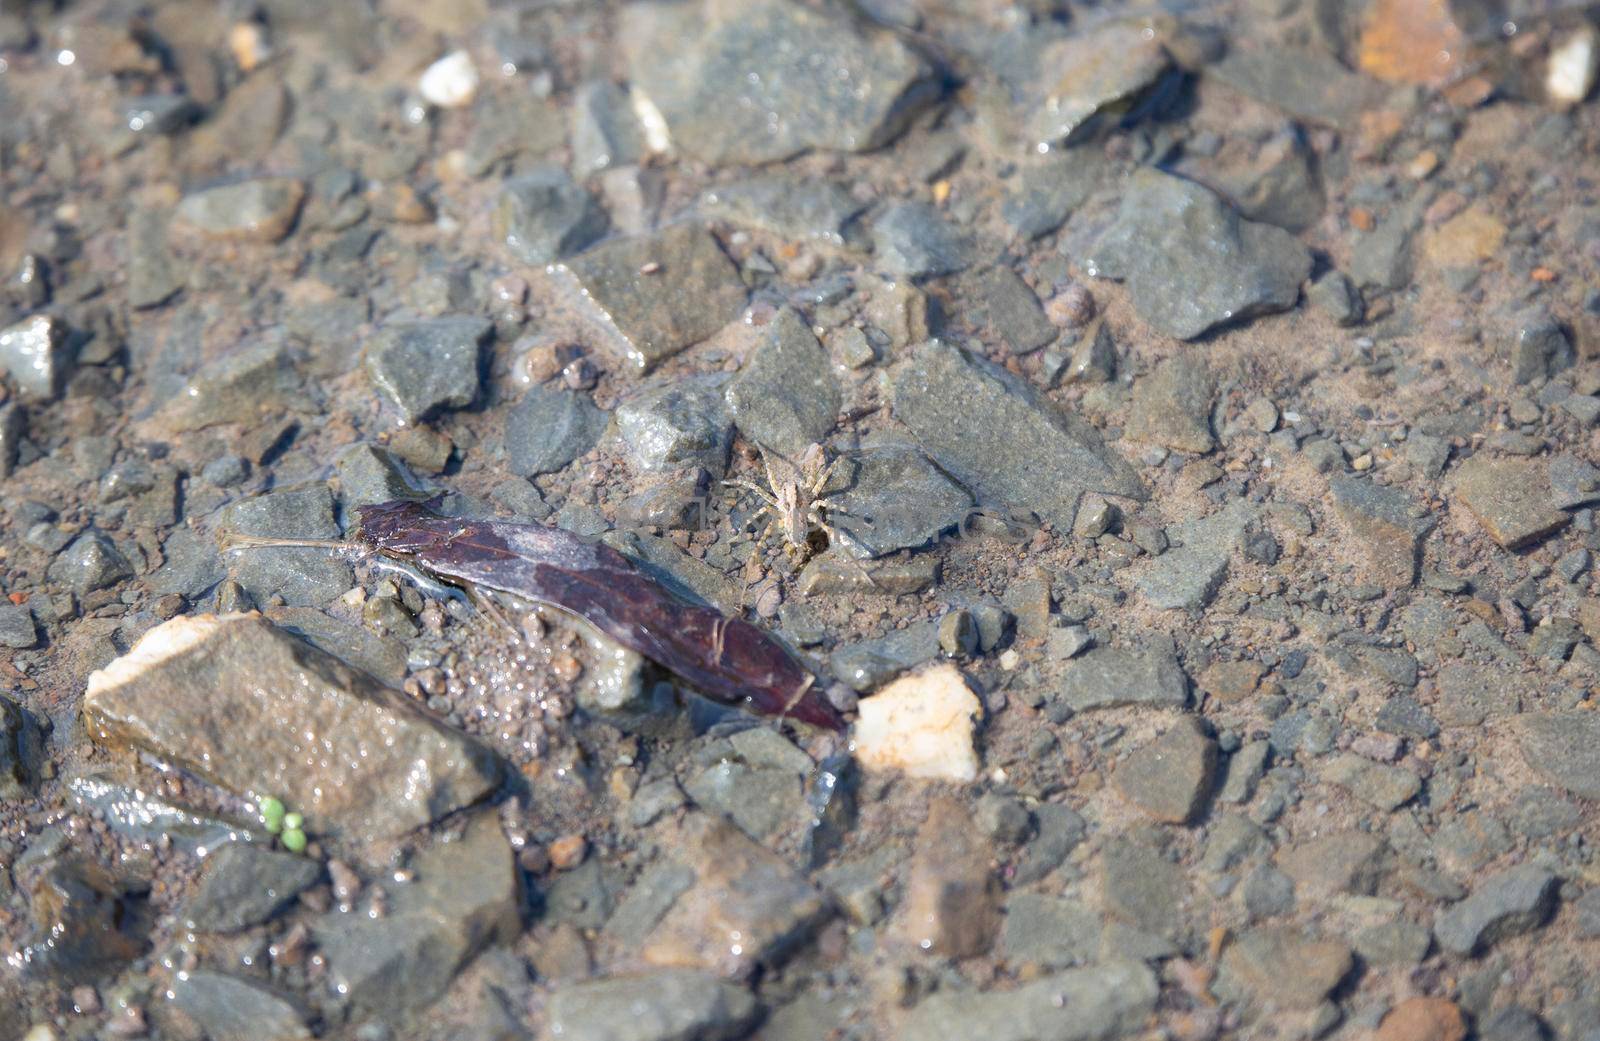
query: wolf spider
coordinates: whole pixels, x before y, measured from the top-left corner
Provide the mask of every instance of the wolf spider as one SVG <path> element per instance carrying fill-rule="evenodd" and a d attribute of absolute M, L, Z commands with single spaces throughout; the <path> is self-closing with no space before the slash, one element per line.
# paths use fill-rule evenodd
<path fill-rule="evenodd" d="M 752 492 L 764 502 L 751 519 L 770 514 L 771 518 L 757 538 L 762 541 L 775 530 L 780 534 L 785 551 L 794 563 L 801 564 L 820 548 L 818 536 L 826 537 L 827 544 L 844 545 L 852 541 L 827 521 L 827 512 L 843 512 L 828 504 L 829 495 L 823 494 L 843 457 L 828 461 L 823 445 L 812 443 L 796 464 L 775 452 L 762 449 L 762 460 L 768 487 L 764 488 L 752 481 L 737 479 L 722 482 Z"/>

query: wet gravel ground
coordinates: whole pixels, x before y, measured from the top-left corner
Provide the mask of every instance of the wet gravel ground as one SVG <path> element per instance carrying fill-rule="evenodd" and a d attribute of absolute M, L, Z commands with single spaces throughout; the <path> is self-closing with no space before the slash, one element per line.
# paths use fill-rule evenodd
<path fill-rule="evenodd" d="M 696 0 L 668 3 L 103 3 L 0 5 L 0 1039 L 560 1038 L 566 1041 L 1337 1038 L 1594 1041 L 1600 1034 L 1600 724 L 1595 502 L 1600 500 L 1600 8 L 1571 0 L 1231 0 L 1149 3 Z M 451 586 L 347 546 L 362 505 L 431 497 L 444 515 L 558 527 L 607 543 L 676 595 L 757 624 L 790 647 L 851 726 L 842 734 L 717 703 L 561 610 Z"/>

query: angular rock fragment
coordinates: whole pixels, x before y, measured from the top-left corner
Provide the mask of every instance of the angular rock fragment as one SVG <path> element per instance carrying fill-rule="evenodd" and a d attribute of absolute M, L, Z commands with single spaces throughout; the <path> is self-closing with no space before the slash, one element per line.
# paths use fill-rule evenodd
<path fill-rule="evenodd" d="M 1210 421 L 1213 381 L 1205 365 L 1186 355 L 1180 355 L 1163 361 L 1151 374 L 1135 380 L 1129 418 L 1123 434 L 1130 439 L 1193 454 L 1205 454 L 1215 447 Z"/>
<path fill-rule="evenodd" d="M 991 945 L 999 926 L 999 881 L 991 867 L 989 854 L 970 818 L 960 804 L 946 797 L 934 800 L 919 832 L 908 876 L 900 923 L 901 935 L 915 948 L 945 957 L 964 958 L 983 953 Z"/>
<path fill-rule="evenodd" d="M 902 549 L 915 549 L 928 543 L 944 532 L 961 525 L 971 514 L 972 497 L 914 447 L 883 443 L 839 456 L 826 491 L 824 506 L 828 522 L 842 537 L 842 550 L 877 558 Z"/>
<path fill-rule="evenodd" d="M 995 990 L 980 994 L 942 990 L 924 999 L 907 1014 L 898 1037 L 926 1041 L 1046 1041 L 1104 1041 L 1133 1035 L 1143 1026 L 1153 1009 L 1160 989 L 1156 975 L 1141 962 L 1120 960 L 1050 975 L 1008 991 Z"/>
<path fill-rule="evenodd" d="M 759 1004 L 744 986 L 723 980 L 713 973 L 684 969 L 667 969 L 637 975 L 613 977 L 561 986 L 550 996 L 548 1019 L 553 1035 L 573 1041 L 730 1041 L 744 1036 L 759 1014 Z"/>
<path fill-rule="evenodd" d="M 841 13 L 807 8 L 779 0 L 710 0 L 700 3 L 630 5 L 621 22 L 621 41 L 633 84 L 662 122 L 673 146 L 704 162 L 757 164 L 785 159 L 812 148 L 863 152 L 887 143 L 936 92 L 931 66 L 890 33 L 861 28 Z M 689 41 L 682 47 L 662 47 L 662 40 Z"/>
<path fill-rule="evenodd" d="M 1547 713 L 1529 713 L 1515 717 L 1515 729 L 1524 759 L 1539 774 L 1552 783 L 1572 794 L 1588 800 L 1600 802 L 1600 718 L 1588 711 Z"/>
<path fill-rule="evenodd" d="M 635 163 L 645 154 L 647 147 L 644 132 L 631 108 L 626 91 L 610 81 L 597 80 L 582 85 L 573 93 L 569 136 L 573 157 L 573 174 L 580 179 L 603 170 Z"/>
<path fill-rule="evenodd" d="M 157 412 L 155 422 L 165 431 L 185 433 L 224 423 L 252 424 L 266 412 L 302 404 L 300 382 L 286 345 L 274 340 L 267 340 L 245 347 L 199 369 L 184 387 Z"/>
<path fill-rule="evenodd" d="M 483 798 L 499 780 L 498 763 L 486 749 L 418 712 L 404 696 L 287 635 L 257 614 L 181 616 L 146 633 L 127 654 L 91 676 L 84 704 L 84 721 L 93 740 L 109 748 L 136 747 L 242 795 L 274 795 L 305 815 L 308 832 L 354 841 L 397 836 Z"/>
<path fill-rule="evenodd" d="M 1001 342 L 1012 354 L 1025 354 L 1044 346 L 1056 337 L 1058 330 L 1045 313 L 1035 293 L 1011 267 L 999 265 L 966 272 L 955 281 L 954 290 L 965 323 L 985 337 L 985 342 Z"/>
<path fill-rule="evenodd" d="M 507 469 L 520 476 L 529 477 L 560 470 L 595 447 L 609 423 L 609 415 L 596 406 L 589 394 L 564 390 L 548 385 L 535 385 L 528 388 L 520 402 L 509 411 L 505 423 L 504 445 Z"/>
<path fill-rule="evenodd" d="M 1051 44 L 1040 58 L 1040 81 L 1046 85 L 1042 98 L 1032 99 L 1025 120 L 1027 144 L 1039 152 L 1072 140 L 1073 135 L 1099 112 L 1125 108 L 1132 98 L 1152 85 L 1166 70 L 1170 61 L 1160 41 L 1144 24 L 1131 20 L 1111 23 Z"/>
<path fill-rule="evenodd" d="M 643 470 L 659 471 L 698 466 L 718 478 L 726 471 L 733 430 L 724 396 L 723 377 L 701 377 L 675 380 L 643 392 L 616 408 L 617 429 L 629 448 L 633 464 Z"/>
<path fill-rule="evenodd" d="M 313 930 L 313 938 L 328 961 L 330 981 L 352 1010 L 361 1015 L 386 1015 L 425 1007 L 435 1001 L 466 962 L 488 943 L 509 941 L 520 930 L 521 884 L 510 846 L 493 811 L 479 811 L 469 819 L 460 835 L 441 839 L 422 851 L 410 865 L 415 877 L 409 884 L 389 888 L 390 908 L 382 917 L 354 914 L 325 916 Z"/>
<path fill-rule="evenodd" d="M 60 319 L 47 315 L 36 315 L 0 330 L 0 374 L 8 378 L 23 398 L 36 401 L 50 401 L 62 391 L 70 366 L 65 327 Z"/>
<path fill-rule="evenodd" d="M 1130 466 L 1103 445 L 1091 425 L 1061 410 L 1014 377 L 935 339 L 924 344 L 892 376 L 893 414 L 910 428 L 930 456 L 978 497 L 980 503 L 1032 510 L 1060 531 L 1071 530 L 1081 495 L 1094 492 L 1142 500 L 1149 494 Z"/>
<path fill-rule="evenodd" d="M 1201 811 L 1210 795 L 1215 778 L 1217 759 L 1217 745 L 1196 720 L 1185 718 L 1155 740 L 1137 749 L 1117 765 L 1111 781 L 1123 797 L 1157 821 L 1176 824 L 1189 824 Z"/>
<path fill-rule="evenodd" d="M 185 197 L 176 208 L 176 220 L 207 237 L 222 240 L 246 240 L 270 243 L 279 241 L 290 232 L 305 197 L 305 187 L 300 181 L 289 178 L 264 178 L 200 190 Z"/>
<path fill-rule="evenodd" d="M 88 532 L 75 538 L 51 563 L 46 576 L 53 582 L 71 589 L 80 595 L 108 587 L 133 575 L 133 567 L 108 537 L 98 532 Z"/>
<path fill-rule="evenodd" d="M 1244 220 L 1210 191 L 1197 184 L 1144 167 L 1130 179 L 1116 224 L 1097 242 L 1085 265 L 1092 275 L 1126 281 L 1139 315 L 1160 332 L 1181 339 L 1194 339 L 1217 326 L 1293 307 L 1311 268 L 1311 255 L 1295 238 L 1281 228 Z"/>
<path fill-rule="evenodd" d="M 1413 517 L 1414 499 L 1398 489 L 1378 485 L 1371 481 L 1337 476 L 1329 480 L 1336 513 L 1353 535 L 1366 564 L 1366 574 L 1372 582 L 1391 588 L 1407 588 L 1415 582 L 1421 538 L 1432 525 L 1431 519 Z"/>
<path fill-rule="evenodd" d="M 702 196 L 701 208 L 709 215 L 801 241 L 817 241 L 833 246 L 844 246 L 846 225 L 867 206 L 855 200 L 844 186 L 835 182 L 782 174 L 772 174 L 717 186 Z"/>
<path fill-rule="evenodd" d="M 15 402 L 8 402 L 0 406 L 0 479 L 10 476 L 18 462 L 21 443 L 26 431 L 26 416 L 21 405 Z"/>
<path fill-rule="evenodd" d="M 1222 59 L 1208 66 L 1205 73 L 1250 97 L 1303 120 L 1339 128 L 1352 128 L 1363 111 L 1376 105 L 1383 97 L 1382 86 L 1345 68 L 1337 59 L 1322 51 L 1274 46 L 1260 46 L 1253 48 L 1232 47 Z"/>
<path fill-rule="evenodd" d="M 542 265 L 585 249 L 606 233 L 609 222 L 605 211 L 590 193 L 559 168 L 545 167 L 508 179 L 502 186 L 493 216 L 494 233 L 514 259 L 529 265 Z"/>
<path fill-rule="evenodd" d="M 1518 549 L 1538 541 L 1565 526 L 1570 519 L 1568 514 L 1550 505 L 1552 498 L 1549 476 L 1545 462 L 1529 459 L 1493 458 L 1480 453 L 1460 465 L 1455 474 L 1455 492 L 1495 542 L 1505 549 Z"/>
<path fill-rule="evenodd" d="M 892 205 L 879 216 L 873 226 L 877 264 L 886 272 L 907 278 L 919 278 L 949 274 L 963 269 L 973 262 L 975 249 L 972 238 L 951 224 L 930 204 L 915 202 L 900 202 Z"/>
<path fill-rule="evenodd" d="M 166 993 L 169 1006 L 214 1041 L 295 1041 L 312 1037 L 304 1016 L 291 999 L 262 984 L 207 970 L 193 970 L 179 973 Z"/>
<path fill-rule="evenodd" d="M 793 309 L 783 308 L 766 327 L 756 348 L 737 378 L 727 387 L 727 402 L 735 423 L 748 440 L 797 462 L 810 444 L 821 442 L 834 427 L 841 402 L 841 390 L 831 370 L 831 360 L 803 319 Z"/>
<path fill-rule="evenodd" d="M 372 384 L 398 410 L 405 423 L 412 424 L 441 409 L 462 409 L 477 400 L 481 379 L 482 349 L 493 328 L 487 320 L 463 316 L 438 318 L 392 325 L 381 331 L 365 350 L 365 367 Z"/>
<path fill-rule="evenodd" d="M 636 371 L 643 372 L 686 347 L 706 339 L 735 317 L 747 296 L 735 266 L 711 235 L 696 224 L 675 224 L 654 235 L 621 238 L 606 242 L 566 261 L 562 268 L 574 279 L 583 300 L 598 312 L 596 317 L 620 339 L 616 350 Z"/>
<path fill-rule="evenodd" d="M 1455 954 L 1472 955 L 1505 939 L 1529 932 L 1543 925 L 1555 907 L 1558 879 L 1547 870 L 1530 864 L 1525 864 L 1482 879 L 1465 900 L 1438 914 L 1433 930 L 1441 947 Z"/>
<path fill-rule="evenodd" d="M 945 663 L 899 679 L 861 701 L 854 736 L 856 757 L 865 769 L 895 771 L 913 777 L 968 782 L 975 780 L 979 763 L 972 741 L 976 718 L 982 715 L 981 705 L 966 684 L 958 667 Z"/>
<path fill-rule="evenodd" d="M 1256 929 L 1246 933 L 1228 947 L 1222 959 L 1221 969 L 1224 981 L 1242 990 L 1262 1006 L 1289 1009 L 1309 1009 L 1325 998 L 1355 968 L 1351 949 L 1339 940 L 1312 936 L 1293 928 L 1275 926 Z"/>
<path fill-rule="evenodd" d="M 779 964 L 807 940 L 829 912 L 823 894 L 774 855 L 751 840 L 729 821 L 699 814 L 686 823 L 676 848 L 690 851 L 696 882 L 671 905 L 644 943 L 640 954 L 650 965 L 701 968 L 729 978 L 744 978 L 761 966 Z"/>
<path fill-rule="evenodd" d="M 1323 770 L 1323 779 L 1344 788 L 1357 798 L 1381 810 L 1391 811 L 1408 802 L 1421 791 L 1421 782 L 1417 775 L 1401 767 L 1376 762 L 1352 753 L 1346 753 L 1333 757 Z"/>
<path fill-rule="evenodd" d="M 1067 667 L 1062 682 L 1061 697 L 1075 712 L 1129 706 L 1181 709 L 1189 702 L 1188 680 L 1171 649 L 1152 645 L 1146 648 L 1108 647 L 1096 648 L 1074 660 Z"/>
<path fill-rule="evenodd" d="M 206 859 L 201 879 L 180 912 L 187 927 L 204 932 L 234 932 L 268 920 L 322 875 L 321 866 L 315 861 L 288 853 L 275 851 L 244 842 L 228 842 Z"/>

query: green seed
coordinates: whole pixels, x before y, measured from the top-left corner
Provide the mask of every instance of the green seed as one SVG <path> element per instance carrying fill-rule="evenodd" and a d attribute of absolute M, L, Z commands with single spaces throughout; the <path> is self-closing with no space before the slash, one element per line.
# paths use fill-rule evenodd
<path fill-rule="evenodd" d="M 290 812 L 285 815 L 282 820 L 283 826 L 286 830 L 299 830 L 303 829 L 304 820 L 302 814 L 298 812 Z"/>
<path fill-rule="evenodd" d="M 286 816 L 286 807 L 279 799 L 269 796 L 261 798 L 258 802 L 258 808 L 261 822 L 268 832 L 276 835 L 284 825 Z"/>
<path fill-rule="evenodd" d="M 297 828 L 286 828 L 282 834 L 280 840 L 284 848 L 293 853 L 300 853 L 306 848 L 307 838 L 304 832 Z"/>

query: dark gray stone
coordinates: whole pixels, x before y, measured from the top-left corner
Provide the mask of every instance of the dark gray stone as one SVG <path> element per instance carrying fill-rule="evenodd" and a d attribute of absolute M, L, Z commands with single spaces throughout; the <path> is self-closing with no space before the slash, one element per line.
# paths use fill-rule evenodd
<path fill-rule="evenodd" d="M 891 376 L 894 415 L 909 427 L 932 459 L 973 492 L 981 504 L 1032 510 L 1060 531 L 1071 530 L 1081 496 L 1088 491 L 1143 500 L 1148 493 L 1131 467 L 1103 445 L 1093 426 L 1064 411 L 1013 376 L 936 339 L 925 343 Z"/>
<path fill-rule="evenodd" d="M 186 284 L 185 272 L 171 251 L 168 240 L 168 231 L 171 215 L 168 210 L 140 208 L 130 215 L 127 228 L 128 244 L 127 300 L 130 307 L 144 309 L 158 306 L 175 296 Z"/>
<path fill-rule="evenodd" d="M 734 429 L 724 399 L 724 376 L 682 378 L 645 390 L 616 408 L 617 429 L 628 446 L 633 464 L 643 470 L 659 471 L 698 466 L 718 478 L 725 472 Z"/>
<path fill-rule="evenodd" d="M 10 476 L 18 462 L 21 444 L 26 434 L 26 415 L 21 405 L 15 402 L 8 402 L 0 406 L 0 479 Z"/>
<path fill-rule="evenodd" d="M 1095 245 L 1084 266 L 1096 276 L 1126 281 L 1139 315 L 1160 332 L 1182 339 L 1193 339 L 1218 326 L 1293 307 L 1312 264 L 1307 249 L 1281 228 L 1245 220 L 1203 186 L 1144 167 L 1130 178 L 1117 222 Z"/>
<path fill-rule="evenodd" d="M 270 339 L 249 345 L 200 368 L 157 414 L 158 422 L 171 433 L 185 433 L 224 423 L 251 423 L 265 411 L 297 407 L 305 403 L 300 387 L 300 381 L 287 347 L 282 342 Z"/>
<path fill-rule="evenodd" d="M 844 246 L 846 226 L 866 205 L 855 200 L 843 185 L 830 181 L 784 174 L 770 174 L 715 187 L 702 196 L 701 208 L 709 215 L 798 240 L 814 240 L 834 246 Z"/>
<path fill-rule="evenodd" d="M 107 536 L 98 532 L 87 532 L 78 536 L 52 561 L 47 570 L 47 576 L 51 582 L 69 588 L 80 595 L 107 587 L 133 576 L 133 567 Z"/>
<path fill-rule="evenodd" d="M 1309 286 L 1306 293 L 1309 304 L 1326 314 L 1340 326 L 1350 326 L 1360 321 L 1364 313 L 1364 303 L 1358 290 L 1348 276 L 1336 270 L 1329 270 L 1316 278 Z"/>
<path fill-rule="evenodd" d="M 596 446 L 609 421 L 608 414 L 596 406 L 588 394 L 563 390 L 547 385 L 533 385 L 526 391 L 523 398 L 507 415 L 505 429 L 505 451 L 508 470 L 520 476 L 529 477 L 562 469 Z"/>
<path fill-rule="evenodd" d="M 1318 50 L 1267 45 L 1251 47 L 1231 47 L 1222 59 L 1207 66 L 1206 74 L 1265 104 L 1302 119 L 1343 129 L 1352 129 L 1360 113 L 1383 98 L 1383 86 L 1367 78 L 1350 72 L 1328 53 Z"/>
<path fill-rule="evenodd" d="M 1559 880 L 1545 869 L 1526 864 L 1496 874 L 1480 881 L 1467 898 L 1438 914 L 1434 927 L 1435 936 L 1443 950 L 1464 956 L 1472 955 L 1503 940 L 1532 931 L 1543 925 L 1554 909 Z"/>
<path fill-rule="evenodd" d="M 267 921 L 322 875 L 322 868 L 318 862 L 286 852 L 278 852 L 245 842 L 229 842 L 206 859 L 201 878 L 180 913 L 188 927 L 204 932 L 233 932 Z"/>
<path fill-rule="evenodd" d="M 957 279 L 953 287 L 963 322 L 980 333 L 986 342 L 1000 342 L 1013 354 L 1026 354 L 1042 347 L 1054 339 L 1059 331 L 1046 315 L 1032 289 L 1008 266 L 990 266 L 965 273 Z"/>
<path fill-rule="evenodd" d="M 1183 709 L 1189 701 L 1188 679 L 1171 648 L 1153 645 L 1145 648 L 1111 647 L 1096 648 L 1070 662 L 1065 669 L 1060 696 L 1073 710 L 1078 712 L 1126 706 Z"/>
<path fill-rule="evenodd" d="M 1225 577 L 1232 553 L 1254 522 L 1254 512 L 1247 503 L 1237 502 L 1212 515 L 1185 522 L 1170 530 L 1169 536 L 1177 545 L 1155 559 L 1136 582 L 1140 594 L 1152 607 L 1168 610 L 1197 610 L 1209 603 Z"/>
<path fill-rule="evenodd" d="M 1012 989 L 979 993 L 942 989 L 907 1012 L 899 1037 L 924 1041 L 970 1041 L 978 1037 L 990 1041 L 1105 1041 L 1134 1034 L 1151 1014 L 1160 988 L 1154 973 L 1140 962 L 1112 961 L 1097 966 L 1067 970 Z"/>
<path fill-rule="evenodd" d="M 642 974 L 560 985 L 551 995 L 547 1014 L 553 1033 L 567 1041 L 728 1041 L 743 1036 L 760 1014 L 756 999 L 741 985 L 723 980 L 713 973 L 689 969 L 661 969 Z"/>
<path fill-rule="evenodd" d="M 591 81 L 580 86 L 573 94 L 570 115 L 570 142 L 574 175 L 581 179 L 604 170 L 637 162 L 644 153 L 646 146 L 643 130 L 633 112 L 625 90 L 610 81 Z"/>
<path fill-rule="evenodd" d="M 200 1028 L 211 1041 L 256 1041 L 267 1038 L 277 1041 L 289 1041 L 312 1037 L 302 1013 L 289 998 L 261 984 L 198 968 L 177 974 L 167 991 L 169 1006 Z"/>
<path fill-rule="evenodd" d="M 1400 207 L 1384 218 L 1373 231 L 1359 233 L 1351 248 L 1350 277 L 1361 288 L 1373 287 L 1385 290 L 1397 290 L 1409 284 L 1413 263 L 1413 241 L 1421 219 L 1412 207 Z"/>
<path fill-rule="evenodd" d="M 1211 430 L 1210 417 L 1214 385 L 1210 372 L 1203 363 L 1186 353 L 1165 360 L 1151 373 L 1135 381 L 1128 419 L 1123 435 L 1128 438 L 1191 454 L 1206 454 L 1217 444 Z"/>
<path fill-rule="evenodd" d="M 812 148 L 863 152 L 887 143 L 936 92 L 932 69 L 920 56 L 888 32 L 859 27 L 842 13 L 807 8 L 776 0 L 710 0 L 704 3 L 631 6 L 621 21 L 621 41 L 633 86 L 647 96 L 663 117 L 675 147 L 704 162 L 760 164 L 785 159 Z M 682 46 L 662 46 L 662 40 L 684 41 Z"/>
<path fill-rule="evenodd" d="M 39 639 L 34 619 L 30 610 L 26 605 L 13 604 L 9 602 L 0 602 L 0 647 L 15 649 L 27 649 L 37 646 Z"/>
<path fill-rule="evenodd" d="M 883 637 L 842 645 L 835 649 L 830 658 L 830 665 L 836 677 L 852 689 L 865 692 L 875 689 L 898 675 L 940 655 L 937 622 L 930 621 L 913 624 L 903 629 L 895 630 Z"/>
<path fill-rule="evenodd" d="M 1539 309 L 1522 316 L 1518 321 L 1513 335 L 1510 355 L 1514 382 L 1520 385 L 1553 375 L 1572 366 L 1576 358 L 1574 348 L 1561 327 L 1546 310 Z"/>
<path fill-rule="evenodd" d="M 502 185 L 493 215 L 493 232 L 515 260 L 532 265 L 542 265 L 584 249 L 604 235 L 609 225 L 607 215 L 596 199 L 564 171 L 555 167 L 545 167 L 509 179 Z"/>
<path fill-rule="evenodd" d="M 753 839 L 763 840 L 783 829 L 800 827 L 805 808 L 800 776 L 787 769 L 773 769 L 731 760 L 725 760 L 709 767 L 690 779 L 685 786 L 685 792 L 700 806 L 728 817 Z"/>
<path fill-rule="evenodd" d="M 1592 801 L 1600 801 L 1600 720 L 1589 713 L 1581 712 L 1532 713 L 1518 716 L 1515 721 L 1520 746 L 1525 760 L 1543 778 L 1573 795 Z"/>
<path fill-rule="evenodd" d="M 579 303 L 620 339 L 614 348 L 636 371 L 643 372 L 686 347 L 710 337 L 733 319 L 746 300 L 746 291 L 735 266 L 708 231 L 690 222 L 668 227 L 653 235 L 620 238 L 605 242 L 567 261 L 563 268 L 575 281 Z"/>
<path fill-rule="evenodd" d="M 916 202 L 900 202 L 892 205 L 879 216 L 873 226 L 877 266 L 891 274 L 909 278 L 919 278 L 953 273 L 969 266 L 975 258 L 975 246 L 970 236 L 955 227 L 931 204 Z"/>
<path fill-rule="evenodd" d="M 368 345 L 364 356 L 367 374 L 374 387 L 393 405 L 407 424 L 413 424 L 439 410 L 465 408 L 478 398 L 483 347 L 493 328 L 486 319 L 460 316 L 430 319 L 387 326 Z"/>
<path fill-rule="evenodd" d="M 969 516 L 972 504 L 970 495 L 916 449 L 908 446 L 880 445 L 841 456 L 827 487 L 825 506 L 828 521 L 842 537 L 847 550 L 876 558 L 901 549 L 916 549 L 962 523 Z"/>
<path fill-rule="evenodd" d="M 1090 148 L 1055 150 L 1047 161 L 1021 168 L 1015 187 L 1002 205 L 1002 218 L 1018 238 L 1030 240 L 1046 234 L 1061 226 L 1070 214 L 1085 202 L 1105 177 L 1109 166 L 1102 150 Z"/>
<path fill-rule="evenodd" d="M 363 442 L 348 447 L 335 459 L 335 470 L 341 503 L 348 512 L 360 506 L 402 499 L 422 499 L 428 495 L 406 466 L 388 450 L 380 446 Z"/>
<path fill-rule="evenodd" d="M 1006 902 L 1002 942 L 1007 959 L 1014 966 L 1031 965 L 1047 971 L 1084 965 L 1097 960 L 1101 937 L 1101 922 L 1098 914 L 1075 901 L 1026 892 L 1015 892 Z"/>
<path fill-rule="evenodd" d="M 835 425 L 842 400 L 840 388 L 831 370 L 831 360 L 801 316 L 792 309 L 782 308 L 766 327 L 754 351 L 735 380 L 726 389 L 727 402 L 735 423 L 747 439 L 796 462 L 811 444 L 823 441 Z"/>

